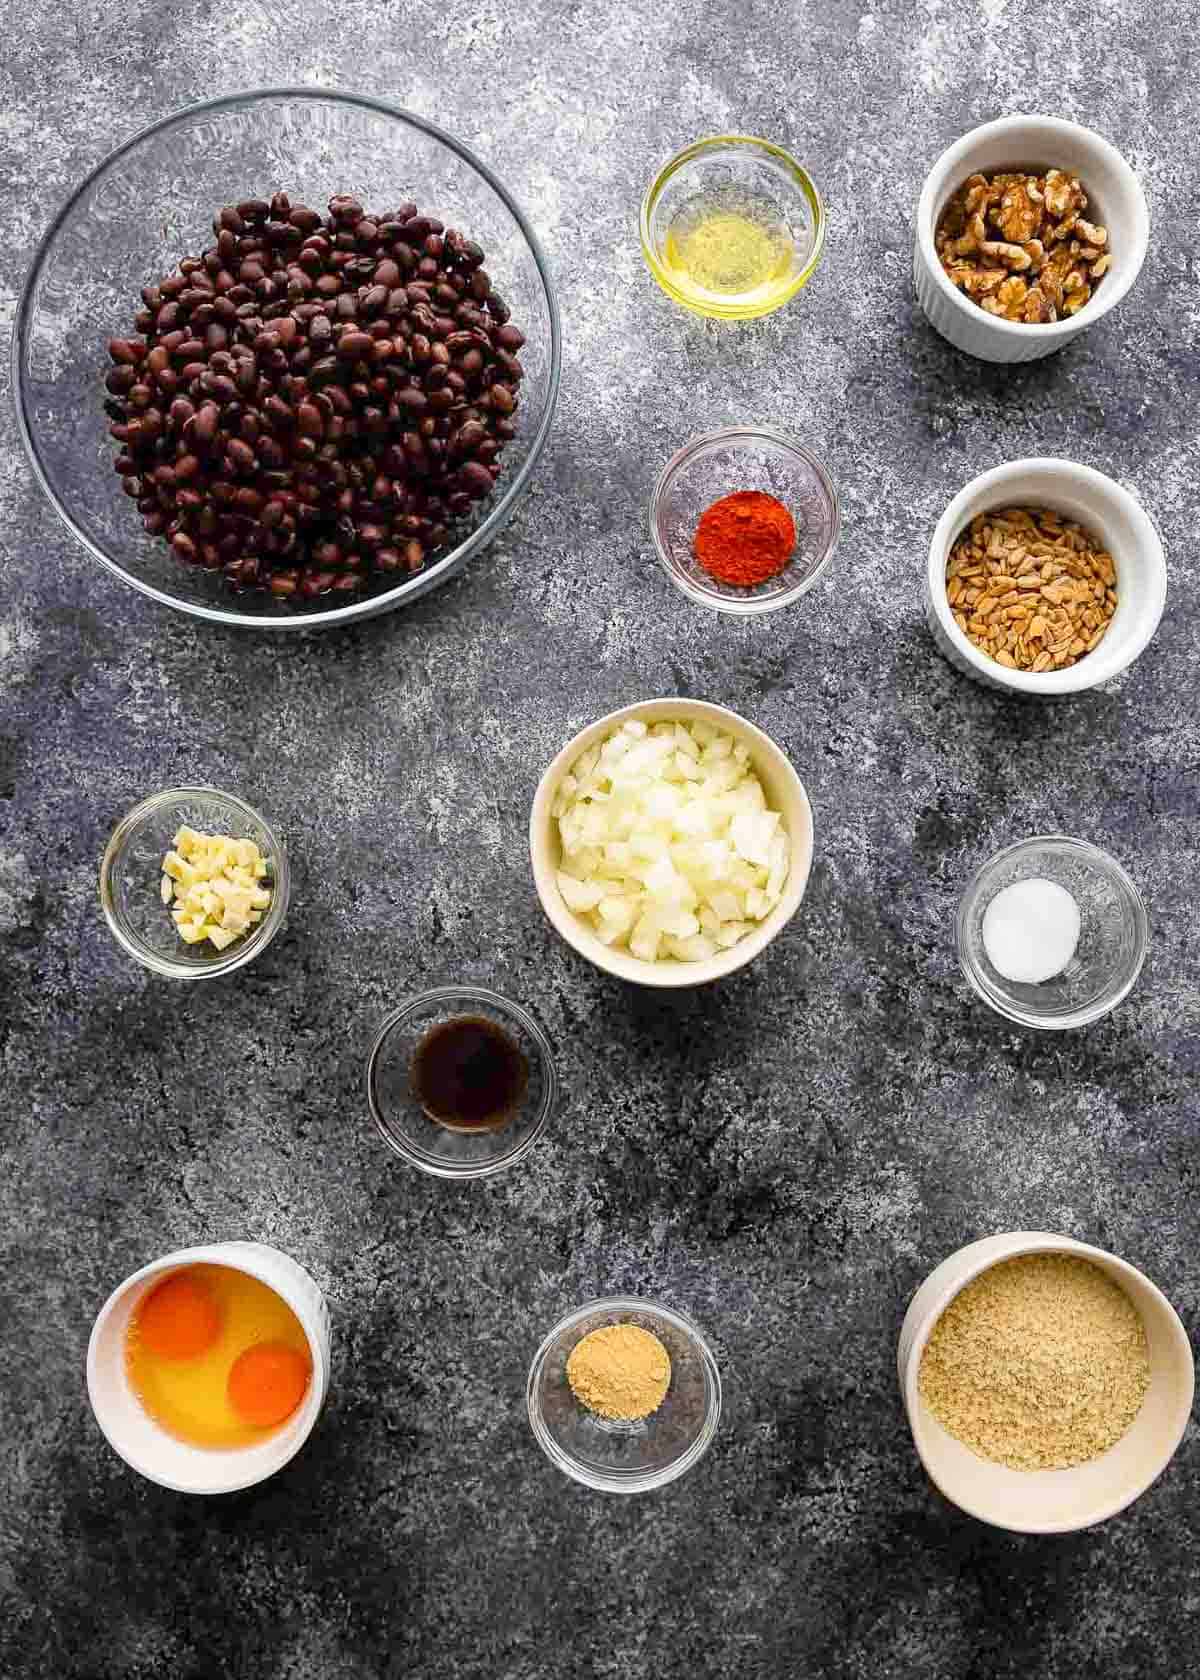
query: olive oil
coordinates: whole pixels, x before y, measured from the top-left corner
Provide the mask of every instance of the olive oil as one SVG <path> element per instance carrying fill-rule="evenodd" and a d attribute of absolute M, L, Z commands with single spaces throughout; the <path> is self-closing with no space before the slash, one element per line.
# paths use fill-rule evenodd
<path fill-rule="evenodd" d="M 798 266 L 795 238 L 767 199 L 741 190 L 718 194 L 706 192 L 683 203 L 674 212 L 667 228 L 661 257 L 668 276 L 686 300 L 702 312 L 712 308 L 755 314 L 773 309 L 790 286 Z"/>

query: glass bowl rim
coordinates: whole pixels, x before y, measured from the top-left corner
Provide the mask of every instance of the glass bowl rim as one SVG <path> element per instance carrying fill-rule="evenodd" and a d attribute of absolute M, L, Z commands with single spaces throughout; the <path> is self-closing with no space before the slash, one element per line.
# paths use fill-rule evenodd
<path fill-rule="evenodd" d="M 826 232 L 826 213 L 823 199 L 811 174 L 787 149 L 760 136 L 740 133 L 724 133 L 702 137 L 677 151 L 658 169 L 646 190 L 639 209 L 639 235 L 645 261 L 662 290 L 677 303 L 706 318 L 732 320 L 760 319 L 776 312 L 792 300 L 814 274 L 822 255 Z M 657 258 L 651 236 L 651 220 L 663 191 L 673 176 L 694 159 L 722 150 L 742 149 L 767 155 L 785 164 L 814 216 L 813 247 L 802 269 L 768 309 L 712 306 L 702 310 L 671 279 Z"/>
<path fill-rule="evenodd" d="M 960 897 L 955 916 L 955 938 L 960 969 L 975 993 L 997 1013 L 1016 1024 L 1036 1029 L 1054 1031 L 1069 1030 L 1089 1025 L 1110 1013 L 1130 994 L 1143 968 L 1149 949 L 1149 919 L 1141 892 L 1129 874 L 1115 858 L 1091 842 L 1063 834 L 1045 834 L 1013 842 L 990 856 L 974 871 Z M 1135 949 L 1133 961 L 1121 982 L 1084 1007 L 1048 1015 L 1022 1007 L 992 986 L 968 950 L 966 931 L 968 915 L 978 895 L 982 881 L 999 864 L 1035 849 L 1050 846 L 1069 850 L 1095 867 L 1124 891 L 1133 914 Z"/>
<path fill-rule="evenodd" d="M 110 932 L 124 951 L 154 973 L 172 979 L 201 980 L 227 974 L 251 961 L 270 943 L 284 921 L 290 898 L 290 870 L 285 843 L 271 823 L 243 798 L 209 784 L 187 784 L 164 789 L 139 801 L 115 825 L 100 862 L 99 881 L 101 907 Z M 196 797 L 212 800 L 231 808 L 267 834 L 274 873 L 271 907 L 253 932 L 202 964 L 185 963 L 154 950 L 129 928 L 118 912 L 111 885 L 112 873 L 138 823 L 167 806 Z"/>
<path fill-rule="evenodd" d="M 449 1181 L 488 1177 L 513 1166 L 529 1152 L 545 1130 L 558 1102 L 559 1084 L 552 1048 L 543 1027 L 524 1006 L 490 988 L 469 984 L 449 984 L 423 990 L 388 1012 L 373 1037 L 365 1068 L 365 1087 L 368 1106 L 378 1133 L 395 1155 L 427 1174 Z M 499 1013 L 511 1014 L 535 1043 L 542 1063 L 543 1095 L 529 1131 L 511 1149 L 493 1159 L 453 1167 L 395 1135 L 388 1126 L 376 1090 L 378 1068 L 385 1044 L 395 1029 L 424 1007 L 437 1003 L 466 1002 L 473 1000 L 489 1005 Z"/>
<path fill-rule="evenodd" d="M 563 1315 L 543 1338 L 532 1360 L 526 1386 L 526 1406 L 532 1432 L 547 1458 L 568 1477 L 597 1491 L 626 1494 L 655 1490 L 676 1480 L 699 1461 L 713 1443 L 722 1414 L 723 1394 L 719 1366 L 706 1338 L 690 1317 L 649 1297 L 617 1296 L 593 1299 Z M 566 1331 L 596 1312 L 614 1313 L 640 1312 L 659 1316 L 684 1335 L 697 1350 L 706 1379 L 706 1406 L 701 1426 L 694 1441 L 670 1464 L 654 1471 L 606 1472 L 588 1469 L 559 1445 L 543 1419 L 537 1388 L 553 1343 Z"/>
<path fill-rule="evenodd" d="M 731 615 L 745 617 L 777 611 L 799 599 L 819 581 L 831 562 L 841 537 L 841 507 L 838 493 L 823 463 L 808 447 L 775 426 L 746 423 L 719 428 L 693 439 L 674 453 L 661 470 L 650 496 L 648 512 L 650 534 L 659 562 L 676 588 L 693 602 Z M 802 459 L 815 474 L 826 495 L 831 513 L 831 535 L 819 562 L 797 583 L 775 595 L 736 597 L 726 597 L 685 575 L 670 558 L 658 534 L 657 512 L 668 487 L 680 469 L 702 450 L 717 444 L 764 437 Z"/>
<path fill-rule="evenodd" d="M 293 632 L 328 628 L 365 620 L 409 603 L 454 575 L 508 525 L 548 440 L 560 386 L 562 350 L 561 318 L 553 277 L 541 243 L 520 206 L 488 164 L 438 124 L 388 99 L 340 89 L 298 84 L 266 84 L 236 91 L 183 106 L 144 126 L 100 159 L 59 207 L 37 245 L 20 291 L 10 339 L 10 380 L 19 436 L 38 486 L 71 536 L 116 579 L 157 603 L 196 619 L 248 631 Z M 163 587 L 134 576 L 86 535 L 58 496 L 42 464 L 28 409 L 28 384 L 23 375 L 22 356 L 37 287 L 52 245 L 90 187 L 132 150 L 203 113 L 221 114 L 234 108 L 283 98 L 358 107 L 408 124 L 441 143 L 485 180 L 516 222 L 532 256 L 543 287 L 550 324 L 550 357 L 544 410 L 525 457 L 503 495 L 479 525 L 434 564 L 398 586 L 345 606 L 277 617 L 184 601 Z"/>

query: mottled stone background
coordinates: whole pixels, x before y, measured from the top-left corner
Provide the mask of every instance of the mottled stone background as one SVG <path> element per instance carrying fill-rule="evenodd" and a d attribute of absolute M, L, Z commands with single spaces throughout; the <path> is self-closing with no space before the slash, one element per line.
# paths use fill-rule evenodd
<path fill-rule="evenodd" d="M 1195 1553 L 1200 1457 L 1193 1428 L 1164 1481 L 1107 1528 L 1063 1540 L 1019 1540 L 942 1505 L 920 1474 L 895 1390 L 895 1333 L 912 1288 L 954 1246 L 997 1229 L 1040 1227 L 1091 1239 L 1150 1269 L 1194 1331 L 1198 1319 L 1196 667 L 1196 86 L 1195 10 L 1183 0 L 743 4 L 253 0 L 105 0 L 32 8 L 3 6 L 0 307 L 9 318 L 37 237 L 82 174 L 134 127 L 206 93 L 296 79 L 383 93 L 448 125 L 492 162 L 528 209 L 556 266 L 567 336 L 563 399 L 535 487 L 503 541 L 453 585 L 404 613 L 326 638 L 260 639 L 198 627 L 121 589 L 68 540 L 32 483 L 5 404 L 0 488 L 0 1043 L 3 1059 L 0 1675 L 89 1680 L 543 1680 L 547 1675 L 1165 1679 L 1193 1670 L 1200 1618 Z M 816 806 L 818 854 L 803 911 L 766 957 L 720 988 L 673 998 L 628 990 L 584 966 L 547 928 L 528 880 L 524 823 L 539 766 L 594 714 L 670 691 L 723 700 L 767 729 L 794 757 Z M 302 1259 L 327 1290 L 336 1327 L 332 1402 L 302 1458 L 265 1488 L 213 1502 L 179 1498 L 141 1481 L 103 1443 L 84 1398 L 83 1358 L 92 1316 L 117 1280 L 166 1249 L 210 1238 L 263 1238 Z M 1107 470 L 1141 495 L 1161 526 L 1172 570 L 1167 617 L 1141 664 L 1103 690 L 1055 707 L 1017 705 L 970 685 L 938 658 L 920 619 L 919 582 L 931 525 L 965 478 L 1008 457 L 1061 452 Z M 1155 233 L 1136 293 L 1057 358 L 1010 372 L 975 365 L 930 334 L 910 295 L 911 214 L 925 169 L 947 142 L 981 119 L 1030 107 L 1092 122 L 1121 148 L 1145 182 Z M 693 1313 L 714 1339 L 728 1406 L 715 1450 L 683 1485 L 629 1503 L 581 1492 L 546 1464 L 527 1431 L 522 1388 L 532 1350 L 561 1310 L 616 1288 L 656 1295 Z M 406 1171 L 381 1149 L 363 1109 L 362 1058 L 383 1010 L 420 986 L 465 975 L 506 987 L 540 1013 L 556 1043 L 566 1096 L 549 1138 L 526 1166 L 493 1184 L 453 1189 Z M 1062 1041 L 1012 1031 L 970 999 L 955 969 L 951 914 L 966 874 L 1002 842 L 1060 828 L 1112 849 L 1148 895 L 1154 950 L 1137 992 L 1111 1020 Z M 298 867 L 291 925 L 262 961 L 228 983 L 186 990 L 149 978 L 113 947 L 96 905 L 96 866 L 111 825 L 140 796 L 182 778 L 234 787 L 279 819 Z M 838 562 L 797 609 L 753 624 L 719 621 L 682 602 L 656 567 L 645 535 L 646 496 L 665 456 L 698 431 L 743 418 L 786 426 L 826 458 L 844 501 Z M 802 298 L 764 325 L 718 329 L 677 312 L 642 270 L 635 209 L 654 166 L 695 134 L 731 128 L 772 135 L 807 162 L 829 198 L 828 254 Z"/>

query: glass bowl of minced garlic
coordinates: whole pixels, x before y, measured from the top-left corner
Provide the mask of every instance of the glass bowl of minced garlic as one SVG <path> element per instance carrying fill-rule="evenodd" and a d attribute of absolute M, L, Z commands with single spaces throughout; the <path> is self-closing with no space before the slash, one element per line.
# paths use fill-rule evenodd
<path fill-rule="evenodd" d="M 1131 1504 L 1166 1469 L 1188 1426 L 1194 1394 L 1193 1358 L 1187 1333 L 1166 1297 L 1145 1274 L 1115 1255 L 1069 1237 L 1041 1232 L 1010 1232 L 978 1240 L 954 1252 L 933 1271 L 914 1295 L 901 1329 L 898 1354 L 900 1385 L 918 1456 L 939 1492 L 977 1519 L 1017 1533 L 1066 1533 L 1099 1524 Z"/>
<path fill-rule="evenodd" d="M 195 979 L 228 973 L 252 960 L 269 944 L 285 918 L 289 893 L 289 873 L 284 843 L 267 821 L 242 799 L 209 786 L 189 786 L 165 790 L 142 801 L 118 823 L 106 848 L 100 871 L 101 903 L 108 926 L 123 949 L 151 971 L 169 978 Z"/>

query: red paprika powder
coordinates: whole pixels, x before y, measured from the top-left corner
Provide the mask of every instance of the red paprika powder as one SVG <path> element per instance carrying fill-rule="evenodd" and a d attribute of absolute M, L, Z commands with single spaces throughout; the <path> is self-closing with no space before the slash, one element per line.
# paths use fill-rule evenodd
<path fill-rule="evenodd" d="M 796 545 L 795 523 L 786 507 L 774 497 L 761 491 L 741 491 L 722 497 L 708 508 L 699 521 L 694 540 L 694 552 L 702 567 L 718 580 L 731 585 L 749 587 L 762 583 L 785 569 Z"/>

